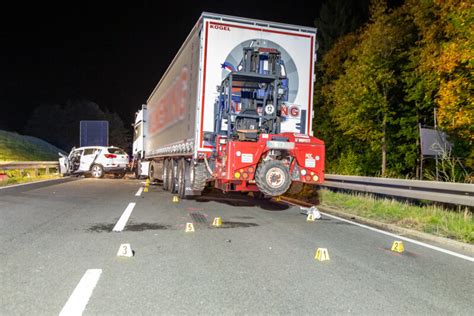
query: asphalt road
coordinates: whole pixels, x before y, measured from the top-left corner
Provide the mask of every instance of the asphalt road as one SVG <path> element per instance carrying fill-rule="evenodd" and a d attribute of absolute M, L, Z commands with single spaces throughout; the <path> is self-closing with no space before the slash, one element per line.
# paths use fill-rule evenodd
<path fill-rule="evenodd" d="M 310 224 L 298 208 L 275 202 L 263 202 L 241 195 L 222 195 L 211 193 L 200 198 L 173 203 L 171 194 L 162 191 L 161 186 L 151 186 L 149 193 L 136 194 L 142 184 L 136 180 L 102 179 L 65 179 L 0 190 L 0 315 L 58 315 L 65 306 L 83 277 L 88 269 L 101 269 L 102 273 L 90 289 L 92 293 L 79 295 L 85 300 L 84 315 L 231 314 L 472 314 L 474 310 L 474 263 L 407 242 L 403 254 L 391 252 L 390 248 L 394 238 L 327 217 Z M 136 203 L 123 231 L 112 231 L 129 203 Z M 135 254 L 133 258 L 116 257 L 121 243 L 130 243 Z M 317 247 L 328 248 L 330 261 L 320 262 L 314 259 Z M 223 228 L 213 228 L 211 224 L 215 216 L 223 217 Z M 194 222 L 195 233 L 184 233 L 186 222 Z"/>

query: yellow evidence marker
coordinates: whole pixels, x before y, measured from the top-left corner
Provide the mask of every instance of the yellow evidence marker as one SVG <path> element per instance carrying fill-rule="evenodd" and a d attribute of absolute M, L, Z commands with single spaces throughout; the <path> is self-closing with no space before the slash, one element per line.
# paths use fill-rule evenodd
<path fill-rule="evenodd" d="M 307 222 L 314 222 L 315 220 L 313 213 L 309 213 L 307 217 Z"/>
<path fill-rule="evenodd" d="M 195 230 L 193 224 L 194 223 L 186 223 L 186 227 L 185 232 L 195 232 Z"/>
<path fill-rule="evenodd" d="M 145 185 L 147 188 L 150 184 L 150 180 L 148 179 L 146 179 Z"/>
<path fill-rule="evenodd" d="M 145 187 L 143 191 L 146 193 L 147 193 L 149 189 L 147 188 L 149 187 Z"/>
<path fill-rule="evenodd" d="M 176 203 L 180 201 L 179 200 L 178 196 L 173 196 L 172 201 L 172 202 Z"/>
<path fill-rule="evenodd" d="M 392 245 L 391 251 L 400 253 L 404 252 L 404 245 L 402 241 L 394 241 Z"/>
<path fill-rule="evenodd" d="M 215 217 L 213 221 L 212 226 L 217 227 L 223 226 L 222 225 L 222 221 L 221 217 Z"/>
<path fill-rule="evenodd" d="M 315 259 L 319 261 L 329 261 L 330 259 L 327 248 L 318 248 L 316 252 Z"/>

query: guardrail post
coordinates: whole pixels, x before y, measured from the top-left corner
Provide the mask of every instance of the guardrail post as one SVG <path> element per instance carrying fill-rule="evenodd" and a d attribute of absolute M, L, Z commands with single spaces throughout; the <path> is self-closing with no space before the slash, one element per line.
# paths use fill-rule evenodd
<path fill-rule="evenodd" d="M 47 168 L 46 166 L 45 171 L 45 175 L 49 175 L 49 171 L 50 171 L 48 166 Z"/>

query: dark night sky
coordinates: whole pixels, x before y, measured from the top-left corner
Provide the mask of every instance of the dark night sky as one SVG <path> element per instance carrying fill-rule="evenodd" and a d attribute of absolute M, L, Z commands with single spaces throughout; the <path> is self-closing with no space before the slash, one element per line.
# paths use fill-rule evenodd
<path fill-rule="evenodd" d="M 102 107 L 119 113 L 127 125 L 132 122 L 134 112 L 144 103 L 200 15 L 204 11 L 308 26 L 312 27 L 319 8 L 319 1 L 287 1 L 280 3 L 273 1 L 242 1 L 216 0 L 212 1 L 197 1 L 189 6 L 181 1 L 169 1 L 169 6 L 157 1 L 131 2 L 127 5 L 120 5 L 116 3 L 87 5 L 83 2 L 41 5 L 32 6 L 26 3 L 10 8 L 2 8 L 0 35 L 0 126 L 6 124 L 8 129 L 21 132 L 31 111 L 40 104 L 57 103 L 64 104 L 67 99 L 82 98 L 96 102 Z"/>

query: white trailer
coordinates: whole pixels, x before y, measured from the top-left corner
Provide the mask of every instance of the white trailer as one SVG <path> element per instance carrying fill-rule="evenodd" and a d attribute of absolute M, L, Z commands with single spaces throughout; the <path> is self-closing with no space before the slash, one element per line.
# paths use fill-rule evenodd
<path fill-rule="evenodd" d="M 164 167 L 165 158 L 185 158 L 190 167 L 190 178 L 186 193 L 192 194 L 195 170 L 193 168 L 197 165 L 205 166 L 204 159 L 209 157 L 213 149 L 212 139 L 214 132 L 216 99 L 219 95 L 218 87 L 230 72 L 240 70 L 243 56 L 242 52 L 245 47 L 259 47 L 278 50 L 281 54 L 281 72 L 287 79 L 287 94 L 281 108 L 281 132 L 290 132 L 312 136 L 312 115 L 316 28 L 307 27 L 208 13 L 203 13 L 200 17 L 145 104 L 136 114 L 133 150 L 137 176 L 146 176 L 152 179 L 163 180 L 167 173 Z M 211 171 L 208 165 L 202 173 L 206 173 L 209 181 Z M 199 193 L 199 186 L 194 186 L 194 193 Z"/>

